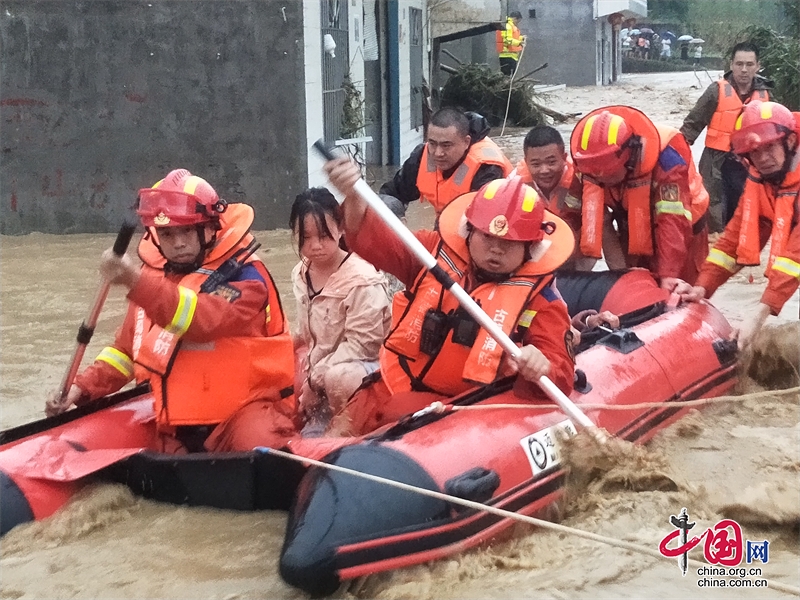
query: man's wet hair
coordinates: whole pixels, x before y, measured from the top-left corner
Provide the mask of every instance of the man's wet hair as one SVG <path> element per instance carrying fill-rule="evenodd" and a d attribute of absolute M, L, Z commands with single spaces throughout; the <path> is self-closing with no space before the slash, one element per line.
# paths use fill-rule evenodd
<path fill-rule="evenodd" d="M 509 14 L 510 19 L 511 18 L 522 19 L 522 15 L 521 12 L 517 11 L 514 11 Z"/>
<path fill-rule="evenodd" d="M 442 128 L 455 127 L 460 136 L 464 136 L 469 135 L 469 121 L 465 114 L 459 110 L 451 107 L 447 107 L 439 110 L 433 114 L 430 121 L 430 125 Z"/>
<path fill-rule="evenodd" d="M 530 130 L 524 139 L 523 146 L 524 151 L 530 148 L 534 148 L 543 147 L 552 144 L 556 144 L 560 152 L 565 152 L 565 144 L 561 135 L 555 128 L 545 125 L 539 125 Z"/>
<path fill-rule="evenodd" d="M 749 41 L 745 41 L 736 44 L 733 48 L 731 54 L 731 60 L 733 60 L 737 52 L 753 52 L 755 55 L 756 61 L 759 61 L 759 49 L 754 43 Z"/>

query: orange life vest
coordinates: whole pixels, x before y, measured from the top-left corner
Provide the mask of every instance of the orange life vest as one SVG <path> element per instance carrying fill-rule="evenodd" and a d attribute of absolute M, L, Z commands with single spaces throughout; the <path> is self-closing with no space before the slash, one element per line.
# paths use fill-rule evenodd
<path fill-rule="evenodd" d="M 706 147 L 726 152 L 730 152 L 731 146 L 730 136 L 734 130 L 735 124 L 745 105 L 753 100 L 769 101 L 769 94 L 768 90 L 753 90 L 750 95 L 742 102 L 734 86 L 725 79 L 721 79 L 717 83 L 719 87 L 717 105 L 716 110 L 708 124 L 705 143 Z"/>
<path fill-rule="evenodd" d="M 742 217 L 736 254 L 736 263 L 745 266 L 751 266 L 760 264 L 760 249 L 759 222 L 760 218 L 770 219 L 772 226 L 770 253 L 766 271 L 768 276 L 775 261 L 786 247 L 796 213 L 800 191 L 800 154 L 796 154 L 792 167 L 778 188 L 763 183 L 758 173 L 751 166 L 740 201 Z"/>
<path fill-rule="evenodd" d="M 181 297 L 173 324 L 165 329 L 153 323 L 142 308 L 137 309 L 134 329 L 133 356 L 137 381 L 149 380 L 153 391 L 157 423 L 162 426 L 219 424 L 250 400 L 279 397 L 290 408 L 294 406 L 294 358 L 293 345 L 276 286 L 265 266 L 254 254 L 246 262 L 258 269 L 268 286 L 269 304 L 262 313 L 266 323 L 267 336 L 221 338 L 205 343 L 192 343 L 180 339 L 191 323 L 193 312 L 191 300 L 211 273 L 253 240 L 248 227 L 243 231 L 241 226 L 249 220 L 252 224 L 252 209 L 246 205 L 230 205 L 224 216 L 216 245 L 208 254 L 202 268 L 183 277 L 179 285 Z M 143 270 L 162 270 L 164 260 L 151 240 L 143 239 L 138 252 L 145 262 Z M 222 286 L 214 292 L 224 296 L 230 288 Z"/>
<path fill-rule="evenodd" d="M 450 328 L 439 351 L 432 355 L 425 354 L 420 348 L 424 318 L 429 308 L 451 316 L 459 307 L 458 302 L 427 269 L 422 271 L 410 289 L 403 293 L 396 294 L 393 309 L 393 327 L 381 351 L 380 360 L 383 381 L 392 393 L 414 390 L 433 391 L 450 396 L 460 393 L 474 386 L 490 383 L 500 376 L 503 348 L 481 328 L 470 347 L 453 341 L 454 330 Z M 552 281 L 552 275 L 540 272 L 535 262 L 529 261 L 506 281 L 498 284 L 483 284 L 471 292 L 471 296 L 507 335 L 521 339 L 521 335 L 530 325 L 536 313 L 526 309 L 531 299 Z M 468 262 L 464 259 L 466 246 L 459 252 L 441 242 L 436 253 L 438 264 L 463 288 Z"/>
<path fill-rule="evenodd" d="M 470 192 L 472 181 L 480 166 L 487 164 L 501 166 L 504 178 L 512 171 L 513 167 L 500 148 L 489 138 L 484 138 L 470 146 L 465 158 L 449 178 L 443 179 L 442 174 L 430 155 L 426 144 L 422 154 L 416 184 L 422 201 L 430 202 L 433 206 L 437 215 L 453 200 L 460 195 Z"/>
<path fill-rule="evenodd" d="M 652 192 L 652 173 L 661 154 L 679 132 L 676 128 L 654 124 L 659 140 L 658 147 L 651 143 L 644 146 L 643 156 L 638 167 L 634 172 L 631 178 L 622 184 L 622 197 L 619 202 L 628 215 L 629 255 L 652 256 L 654 252 L 651 198 Z M 582 228 L 580 244 L 581 251 L 584 255 L 596 258 L 601 258 L 602 244 L 603 220 L 607 205 L 614 206 L 614 202 L 608 190 L 584 178 L 582 198 Z M 691 209 L 687 215 L 679 198 L 669 201 L 661 200 L 665 205 L 663 211 L 683 214 L 695 226 L 705 216 L 709 203 L 709 196 L 695 167 L 687 143 L 685 159 L 688 164 Z M 658 148 L 658 152 L 652 152 L 652 148 Z"/>
<path fill-rule="evenodd" d="M 520 160 L 512 174 L 520 176 L 523 182 L 535 188 L 540 195 L 546 202 L 546 207 L 550 212 L 562 217 L 566 209 L 580 210 L 581 203 L 580 200 L 569 194 L 574 175 L 574 165 L 570 156 L 568 156 L 561 179 L 551 191 L 549 198 L 544 195 L 534 181 L 529 169 L 524 159 Z"/>

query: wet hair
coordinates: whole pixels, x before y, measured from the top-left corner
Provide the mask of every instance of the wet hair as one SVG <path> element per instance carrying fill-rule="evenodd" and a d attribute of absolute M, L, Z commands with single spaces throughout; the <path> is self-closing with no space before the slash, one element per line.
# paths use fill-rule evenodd
<path fill-rule="evenodd" d="M 469 135 L 469 121 L 466 115 L 459 110 L 451 107 L 447 107 L 439 110 L 433 114 L 430 121 L 430 125 L 442 128 L 455 127 L 460 136 L 464 136 Z"/>
<path fill-rule="evenodd" d="M 336 224 L 343 229 L 343 214 L 341 208 L 333 195 L 326 187 L 308 188 L 296 196 L 295 200 L 291 208 L 289 223 L 291 229 L 298 241 L 298 248 L 302 248 L 305 241 L 305 232 L 303 226 L 306 216 L 312 215 L 317 225 L 318 230 L 323 236 L 334 238 L 328 226 L 326 216 L 331 216 Z M 340 245 L 344 248 L 344 239 L 342 238 Z"/>
<path fill-rule="evenodd" d="M 759 49 L 754 43 L 749 41 L 745 41 L 736 44 L 733 48 L 731 52 L 731 60 L 733 60 L 737 52 L 754 52 L 757 63 L 759 60 Z"/>
<path fill-rule="evenodd" d="M 520 11 L 514 11 L 509 14 L 510 19 L 511 18 L 522 19 L 522 15 Z"/>
<path fill-rule="evenodd" d="M 535 127 L 529 131 L 524 140 L 523 145 L 523 149 L 543 147 L 552 144 L 556 144 L 560 152 L 565 152 L 565 145 L 562 136 L 555 128 L 545 125 Z"/>

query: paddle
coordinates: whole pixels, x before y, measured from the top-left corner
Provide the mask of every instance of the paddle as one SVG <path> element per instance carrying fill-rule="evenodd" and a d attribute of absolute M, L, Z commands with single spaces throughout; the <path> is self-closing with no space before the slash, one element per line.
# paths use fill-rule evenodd
<path fill-rule="evenodd" d="M 59 400 L 63 401 L 72 386 L 87 346 L 91 339 L 101 310 L 104 304 L 110 288 L 110 283 L 103 280 L 97 293 L 95 301 L 87 318 L 79 327 L 77 335 L 77 343 L 72 361 L 62 381 Z M 136 226 L 128 222 L 124 222 L 119 231 L 113 246 L 113 252 L 120 257 L 124 255 L 133 236 Z"/>
<path fill-rule="evenodd" d="M 429 271 L 444 288 L 454 295 L 460 304 L 476 321 L 484 329 L 500 344 L 504 351 L 515 358 L 520 357 L 520 349 L 445 270 L 439 266 L 436 260 L 413 234 L 383 202 L 361 177 L 354 185 L 354 192 L 373 209 Z M 564 413 L 580 426 L 593 432 L 598 439 L 605 439 L 604 434 L 600 433 L 594 424 L 548 377 L 543 376 L 536 382 L 542 389 L 561 409 Z M 326 160 L 333 160 L 337 158 L 321 139 L 314 143 L 314 147 Z"/>

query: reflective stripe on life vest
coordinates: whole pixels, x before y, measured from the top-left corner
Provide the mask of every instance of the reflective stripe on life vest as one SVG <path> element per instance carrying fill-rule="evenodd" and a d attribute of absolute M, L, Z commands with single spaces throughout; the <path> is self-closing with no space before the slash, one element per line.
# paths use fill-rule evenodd
<path fill-rule="evenodd" d="M 95 360 L 107 363 L 118 371 L 129 380 L 132 377 L 134 372 L 134 365 L 133 360 L 124 353 L 113 347 L 108 346 L 104 348 L 97 356 Z"/>

